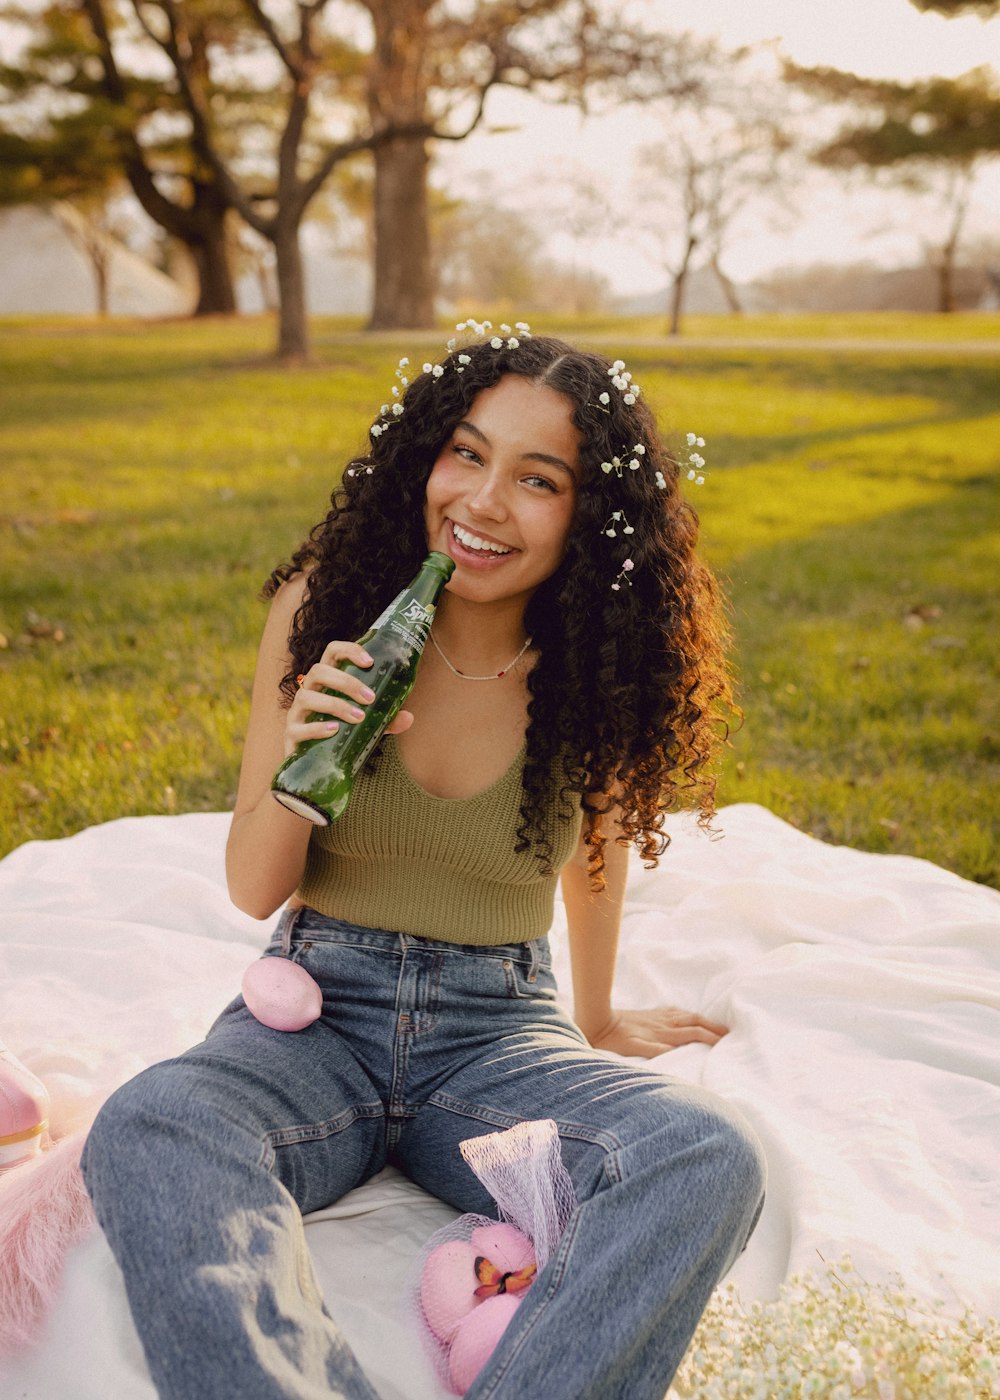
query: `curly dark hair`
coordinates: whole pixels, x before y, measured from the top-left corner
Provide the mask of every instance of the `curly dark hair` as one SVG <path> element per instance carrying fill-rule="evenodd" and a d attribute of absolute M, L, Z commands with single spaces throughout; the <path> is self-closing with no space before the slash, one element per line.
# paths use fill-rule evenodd
<path fill-rule="evenodd" d="M 358 637 L 418 570 L 428 550 L 423 517 L 425 486 L 433 464 L 478 393 L 512 373 L 549 386 L 569 398 L 581 440 L 582 478 L 564 560 L 530 599 L 524 624 L 540 657 L 528 677 L 529 721 L 517 850 L 534 848 L 544 870 L 551 869 L 551 845 L 543 824 L 554 772 L 561 783 L 558 810 L 566 820 L 583 800 L 590 885 L 596 891 L 604 885 L 602 815 L 618 805 L 624 844 L 633 843 L 651 867 L 670 841 L 662 829 L 665 811 L 681 806 L 698 807 L 700 824 L 708 826 L 714 811 L 714 760 L 728 735 L 733 706 L 723 604 L 714 576 L 695 553 L 698 517 L 678 491 L 679 467 L 662 443 L 652 414 L 641 396 L 630 406 L 609 378 L 609 361 L 552 338 L 538 336 L 495 347 L 488 342 L 457 347 L 441 363 L 443 374 L 419 373 L 404 391 L 402 413 L 370 439 L 369 451 L 348 463 L 328 513 L 289 561 L 274 569 L 262 593 L 269 598 L 294 574 L 309 570 L 306 590 L 289 638 L 292 663 L 280 686 L 290 704 L 297 675 L 315 662 L 331 637 Z M 635 532 L 613 541 L 602 534 L 614 511 L 623 511 Z M 646 446 L 637 471 L 627 467 L 637 442 Z M 627 556 L 635 564 L 616 590 L 612 587 Z M 601 470 L 615 455 L 626 462 L 621 474 Z"/>

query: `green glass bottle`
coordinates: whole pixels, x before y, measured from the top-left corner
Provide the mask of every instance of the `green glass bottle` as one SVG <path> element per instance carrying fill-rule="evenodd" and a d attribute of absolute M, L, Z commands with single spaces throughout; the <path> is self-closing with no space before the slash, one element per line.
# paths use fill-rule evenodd
<path fill-rule="evenodd" d="M 338 668 L 361 679 L 376 695 L 367 706 L 364 719 L 356 723 L 341 722 L 340 730 L 328 737 L 303 741 L 280 765 L 271 783 L 272 795 L 286 807 L 322 827 L 341 816 L 349 801 L 354 778 L 403 704 L 415 681 L 417 666 L 428 637 L 438 597 L 456 567 L 454 561 L 442 552 L 430 552 L 416 576 L 357 641 L 374 660 L 371 668 L 360 668 L 344 662 Z M 309 721 L 329 720 L 329 716 L 313 712 Z"/>

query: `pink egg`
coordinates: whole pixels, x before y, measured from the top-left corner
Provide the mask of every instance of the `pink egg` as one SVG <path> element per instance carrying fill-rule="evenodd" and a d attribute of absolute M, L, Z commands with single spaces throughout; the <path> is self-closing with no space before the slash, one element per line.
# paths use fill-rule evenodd
<path fill-rule="evenodd" d="M 470 1387 L 489 1358 L 521 1302 L 521 1298 L 516 1295 L 501 1294 L 482 1301 L 469 1315 L 460 1321 L 453 1337 L 449 1357 L 449 1378 L 454 1391 L 461 1396 Z"/>
<path fill-rule="evenodd" d="M 478 1227 L 471 1232 L 470 1241 L 478 1254 L 487 1257 L 502 1273 L 515 1272 L 535 1262 L 535 1254 L 531 1241 L 520 1231 L 511 1225 L 502 1222 Z"/>
<path fill-rule="evenodd" d="M 420 1297 L 425 1320 L 433 1333 L 443 1342 L 449 1342 L 460 1321 L 480 1303 L 474 1294 L 479 1282 L 475 1272 L 475 1261 L 479 1252 L 467 1240 L 457 1239 L 446 1242 L 432 1250 L 425 1261 L 421 1274 Z"/>
<path fill-rule="evenodd" d="M 263 957 L 250 965 L 243 976 L 241 990 L 247 1007 L 258 1020 L 268 1027 L 282 1031 L 299 1031 L 319 1018 L 322 1008 L 322 994 L 319 986 L 310 974 L 296 962 L 282 957 Z"/>

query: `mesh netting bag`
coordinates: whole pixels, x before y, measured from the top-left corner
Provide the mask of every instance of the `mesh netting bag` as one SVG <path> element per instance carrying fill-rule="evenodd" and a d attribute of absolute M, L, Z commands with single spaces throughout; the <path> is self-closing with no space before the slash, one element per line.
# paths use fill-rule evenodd
<path fill-rule="evenodd" d="M 562 1160 L 557 1129 L 553 1120 L 531 1120 L 502 1132 L 472 1138 L 459 1143 L 463 1158 L 497 1203 L 498 1218 L 468 1213 L 434 1233 L 422 1248 L 409 1283 L 408 1298 L 426 1349 L 441 1383 L 453 1394 L 463 1395 L 485 1364 L 535 1278 L 550 1258 L 577 1202 L 571 1180 Z"/>

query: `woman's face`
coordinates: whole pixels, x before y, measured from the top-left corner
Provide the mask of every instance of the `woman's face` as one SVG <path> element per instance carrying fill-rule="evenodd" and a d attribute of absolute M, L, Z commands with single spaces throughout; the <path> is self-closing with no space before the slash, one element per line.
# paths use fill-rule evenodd
<path fill-rule="evenodd" d="M 429 548 L 447 553 L 457 564 L 447 591 L 477 602 L 523 597 L 525 604 L 535 589 L 555 572 L 563 557 L 575 509 L 581 469 L 579 458 L 580 434 L 572 422 L 572 402 L 554 389 L 508 373 L 493 387 L 480 392 L 436 459 L 426 486 L 425 521 Z"/>

